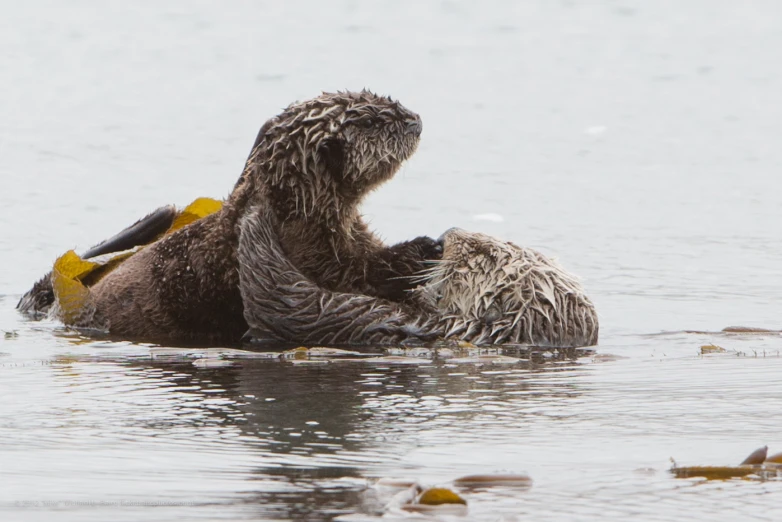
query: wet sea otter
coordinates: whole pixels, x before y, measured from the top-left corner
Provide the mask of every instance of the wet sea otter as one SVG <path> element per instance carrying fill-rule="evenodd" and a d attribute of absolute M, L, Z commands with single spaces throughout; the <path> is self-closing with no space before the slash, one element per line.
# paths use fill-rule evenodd
<path fill-rule="evenodd" d="M 312 344 L 396 344 L 410 337 L 463 340 L 478 344 L 524 344 L 555 347 L 576 347 L 596 345 L 598 336 L 598 318 L 594 307 L 577 281 L 554 262 L 537 252 L 481 234 L 471 233 L 458 229 L 450 229 L 440 238 L 444 251 L 441 259 L 415 279 L 421 286 L 413 291 L 413 303 L 401 304 L 364 295 L 330 291 L 322 288 L 299 273 L 286 257 L 265 219 L 251 218 L 253 213 L 264 214 L 264 209 L 256 208 L 242 221 L 238 253 L 240 269 L 240 287 L 245 307 L 244 312 L 253 338 Z"/>
<path fill-rule="evenodd" d="M 238 340 L 247 329 L 239 287 L 237 252 L 240 220 L 263 219 L 261 225 L 274 231 L 275 243 L 298 273 L 329 291 L 351 292 L 391 299 L 402 299 L 414 284 L 408 277 L 421 269 L 426 258 L 439 257 L 440 246 L 426 236 L 388 248 L 368 230 L 357 209 L 364 196 L 392 176 L 417 147 L 422 128 L 420 117 L 391 99 L 366 92 L 327 93 L 306 102 L 293 104 L 263 125 L 241 177 L 220 211 L 162 238 L 139 251 L 90 288 L 89 302 L 70 323 L 74 326 L 99 328 L 124 337 L 229 342 Z M 265 210 L 250 217 L 246 213 L 251 206 Z"/>
<path fill-rule="evenodd" d="M 445 250 L 441 259 L 420 278 L 422 285 L 412 292 L 422 305 L 437 308 L 437 329 L 443 331 L 443 337 L 469 341 L 475 344 L 500 344 L 515 343 L 557 347 L 575 347 L 596 345 L 598 338 L 598 317 L 593 303 L 587 298 L 579 281 L 556 262 L 533 249 L 520 247 L 510 242 L 504 242 L 483 234 L 469 232 L 455 228 L 446 232 L 441 238 Z"/>

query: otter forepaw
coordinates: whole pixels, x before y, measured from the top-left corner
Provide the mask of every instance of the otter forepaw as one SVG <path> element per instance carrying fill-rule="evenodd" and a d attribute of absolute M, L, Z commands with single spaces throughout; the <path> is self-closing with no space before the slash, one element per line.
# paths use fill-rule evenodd
<path fill-rule="evenodd" d="M 419 255 L 417 256 L 421 261 L 440 260 L 443 254 L 443 246 L 442 242 L 433 239 L 427 236 L 420 236 L 407 243 L 407 245 L 411 253 L 415 251 Z"/>

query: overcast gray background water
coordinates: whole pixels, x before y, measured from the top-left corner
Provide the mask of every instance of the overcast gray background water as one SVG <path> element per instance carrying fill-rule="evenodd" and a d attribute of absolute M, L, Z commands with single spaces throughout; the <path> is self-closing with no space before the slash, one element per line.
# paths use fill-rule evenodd
<path fill-rule="evenodd" d="M 0 329 L 16 333 L 0 341 L 0 514 L 7 520 L 325 519 L 344 513 L 378 514 L 379 502 L 365 484 L 377 477 L 411 477 L 434 485 L 474 472 L 527 471 L 536 482 L 530 491 L 494 490 L 468 496 L 472 519 L 567 520 L 780 519 L 780 483 L 676 481 L 666 471 L 670 455 L 687 464 L 734 464 L 759 445 L 782 451 L 780 336 L 648 335 L 685 329 L 716 330 L 735 324 L 774 328 L 782 327 L 782 146 L 782 4 L 775 2 L 660 1 L 654 2 L 462 2 L 2 2 L 0 53 Z M 262 360 L 241 361 L 228 368 L 203 371 L 188 361 L 151 360 L 149 346 L 85 341 L 51 323 L 26 323 L 12 310 L 19 296 L 67 248 L 88 248 L 156 206 L 229 193 L 260 125 L 289 103 L 327 90 L 366 88 L 392 95 L 423 116 L 424 132 L 418 153 L 363 206 L 373 226 L 389 243 L 461 225 L 543 250 L 581 276 L 601 315 L 600 353 L 626 357 L 599 364 L 590 358 L 562 364 L 379 366 L 347 364 L 312 367 Z M 699 358 L 699 346 L 710 341 L 737 352 Z"/>

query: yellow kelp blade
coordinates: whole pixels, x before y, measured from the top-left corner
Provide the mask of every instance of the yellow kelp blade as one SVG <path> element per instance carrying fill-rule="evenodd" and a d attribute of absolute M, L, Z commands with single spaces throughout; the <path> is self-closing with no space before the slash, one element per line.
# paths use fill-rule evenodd
<path fill-rule="evenodd" d="M 99 263 L 84 260 L 72 250 L 70 250 L 61 256 L 55 261 L 54 270 L 59 272 L 66 278 L 79 280 L 99 266 Z"/>
<path fill-rule="evenodd" d="M 749 466 L 690 466 L 673 468 L 670 471 L 678 478 L 702 477 L 708 480 L 723 480 L 743 477 L 757 473 L 757 469 Z"/>
<path fill-rule="evenodd" d="M 59 318 L 66 324 L 76 324 L 91 307 L 90 291 L 81 281 L 82 278 L 101 266 L 97 263 L 83 260 L 71 249 L 55 261 L 52 276 L 52 283 L 59 312 Z"/>
<path fill-rule="evenodd" d="M 88 273 L 80 277 L 79 280 L 84 286 L 91 287 L 98 283 L 101 279 L 111 272 L 126 260 L 140 250 L 140 246 L 136 248 L 117 253 L 106 254 L 92 259 L 98 266 Z"/>
<path fill-rule="evenodd" d="M 718 466 L 697 466 L 679 467 L 671 468 L 670 471 L 676 478 L 692 478 L 699 477 L 709 480 L 726 480 L 736 478 L 742 478 L 762 480 L 768 480 L 782 478 L 782 469 L 777 465 L 771 464 L 769 465 Z"/>
<path fill-rule="evenodd" d="M 166 234 L 169 234 L 197 220 L 219 211 L 222 207 L 223 203 L 215 199 L 202 197 L 195 200 L 179 213 Z"/>

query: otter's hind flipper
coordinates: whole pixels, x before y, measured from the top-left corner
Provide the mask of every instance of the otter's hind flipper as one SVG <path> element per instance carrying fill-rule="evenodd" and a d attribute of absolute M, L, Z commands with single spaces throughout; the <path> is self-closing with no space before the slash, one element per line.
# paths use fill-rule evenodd
<path fill-rule="evenodd" d="M 105 254 L 119 252 L 150 243 L 169 229 L 177 215 L 177 209 L 172 205 L 168 205 L 159 208 L 112 237 L 91 248 L 81 256 L 85 260 Z"/>
<path fill-rule="evenodd" d="M 150 243 L 156 239 L 170 228 L 178 214 L 176 209 L 172 204 L 157 209 L 112 237 L 91 248 L 80 257 L 84 260 L 106 254 L 119 252 Z M 50 272 L 37 281 L 32 288 L 22 296 L 16 307 L 20 312 L 36 315 L 47 314 L 55 299 L 55 295 L 52 282 L 52 273 Z"/>
<path fill-rule="evenodd" d="M 53 303 L 55 298 L 51 277 L 51 271 L 37 281 L 31 289 L 22 296 L 16 307 L 21 312 L 34 315 L 46 314 Z"/>
<path fill-rule="evenodd" d="M 285 255 L 271 224 L 273 218 L 255 208 L 241 220 L 238 251 L 240 283 L 245 318 L 250 328 L 249 335 L 269 340 L 317 344 L 397 344 L 408 339 L 430 340 L 439 336 L 433 320 L 415 317 L 398 304 L 365 295 L 329 291 L 317 285 L 300 272 Z"/>

